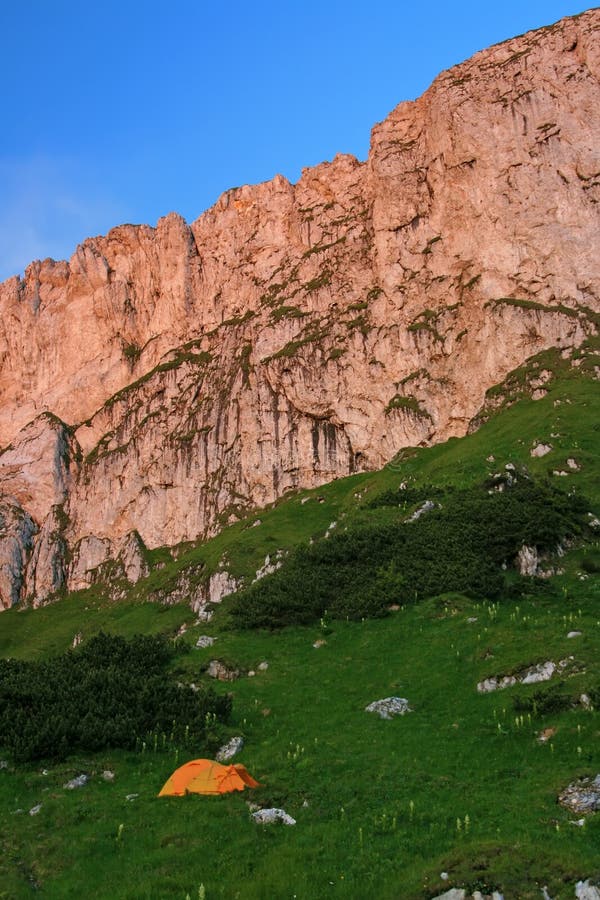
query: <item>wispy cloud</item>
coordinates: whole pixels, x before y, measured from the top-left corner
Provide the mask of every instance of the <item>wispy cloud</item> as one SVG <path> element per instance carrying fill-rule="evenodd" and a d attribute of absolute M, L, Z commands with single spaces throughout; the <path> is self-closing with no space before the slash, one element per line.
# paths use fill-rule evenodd
<path fill-rule="evenodd" d="M 32 260 L 52 257 L 57 259 L 69 257 L 77 245 L 87 236 L 103 232 L 125 218 L 125 210 L 113 199 L 106 195 L 93 176 L 71 161 L 35 156 L 27 159 L 15 160 L 0 159 L 0 281 L 13 275 L 21 273 Z"/>

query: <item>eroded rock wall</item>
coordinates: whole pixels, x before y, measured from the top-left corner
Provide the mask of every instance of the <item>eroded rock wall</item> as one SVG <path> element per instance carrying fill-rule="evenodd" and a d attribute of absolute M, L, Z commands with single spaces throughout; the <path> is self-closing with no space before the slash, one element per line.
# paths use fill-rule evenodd
<path fill-rule="evenodd" d="M 600 10 L 591 11 L 488 49 L 444 74 L 415 102 L 403 103 L 373 129 L 369 157 L 364 164 L 346 155 L 305 171 L 295 186 L 279 175 L 269 183 L 231 190 L 190 226 L 173 213 L 155 227 L 125 225 L 83 243 L 68 263 L 45 260 L 0 286 L 0 446 L 11 444 L 0 456 L 0 489 L 18 501 L 40 531 L 31 560 L 53 559 L 54 570 L 28 574 L 27 585 L 57 585 L 63 575 L 73 589 L 89 583 L 96 568 L 121 554 L 124 571 L 144 571 L 134 532 L 148 548 L 213 534 L 223 523 L 294 488 L 313 486 L 357 470 L 383 465 L 403 446 L 430 443 L 465 433 L 488 388 L 529 357 L 548 346 L 574 347 L 595 329 L 592 312 L 600 312 L 600 267 L 596 248 L 600 229 Z M 58 506 L 64 513 L 60 530 L 43 524 Z M 69 548 L 69 566 L 57 562 L 62 540 Z"/>

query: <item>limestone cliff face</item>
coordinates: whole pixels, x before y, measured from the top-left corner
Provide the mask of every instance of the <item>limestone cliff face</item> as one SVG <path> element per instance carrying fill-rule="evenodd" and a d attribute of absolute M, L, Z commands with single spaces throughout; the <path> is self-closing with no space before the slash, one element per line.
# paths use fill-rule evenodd
<path fill-rule="evenodd" d="M 130 580 L 144 571 L 143 549 L 213 534 L 222 523 L 293 488 L 313 486 L 354 471 L 383 465 L 403 446 L 430 443 L 465 433 L 488 388 L 544 347 L 578 345 L 594 328 L 590 310 L 600 312 L 600 267 L 597 250 L 600 227 L 600 10 L 591 11 L 484 51 L 440 76 L 418 101 L 402 104 L 374 129 L 367 162 L 344 156 L 305 171 L 296 186 L 279 176 L 269 183 L 231 190 L 190 226 L 173 213 L 155 227 L 125 225 L 81 244 L 69 262 L 40 261 L 0 286 L 0 467 L 0 489 L 8 499 L 0 531 L 0 570 L 26 573 L 0 579 L 0 606 L 25 596 L 39 603 L 65 582 L 72 588 L 88 585 L 108 561 L 119 559 Z"/>

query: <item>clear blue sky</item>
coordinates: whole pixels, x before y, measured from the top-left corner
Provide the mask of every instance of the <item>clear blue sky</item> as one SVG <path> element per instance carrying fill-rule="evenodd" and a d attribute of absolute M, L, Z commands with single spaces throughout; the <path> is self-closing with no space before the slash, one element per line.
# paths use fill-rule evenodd
<path fill-rule="evenodd" d="M 419 96 L 439 72 L 491 44 L 587 8 L 569 0 L 501 0 L 494 3 L 381 0 L 300 0 L 230 0 L 224 3 L 187 0 L 102 0 L 93 4 L 78 0 L 0 0 L 0 80 L 1 90 L 0 173 L 0 280 L 21 271 L 32 258 L 69 257 L 78 242 L 122 222 L 154 222 L 172 209 L 192 221 L 228 187 L 271 179 L 278 171 L 295 182 L 303 168 L 347 151 L 365 159 L 371 126 L 401 101 Z"/>

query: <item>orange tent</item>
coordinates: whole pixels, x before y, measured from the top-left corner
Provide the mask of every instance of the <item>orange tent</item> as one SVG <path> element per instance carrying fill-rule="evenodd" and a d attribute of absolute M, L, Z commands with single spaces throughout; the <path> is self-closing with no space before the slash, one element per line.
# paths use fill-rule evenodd
<path fill-rule="evenodd" d="M 161 790 L 158 796 L 180 796 L 190 793 L 196 793 L 214 795 L 243 790 L 247 787 L 258 787 L 259 783 L 252 778 L 243 765 L 239 764 L 225 766 L 205 758 L 188 762 L 177 769 L 170 777 Z"/>

